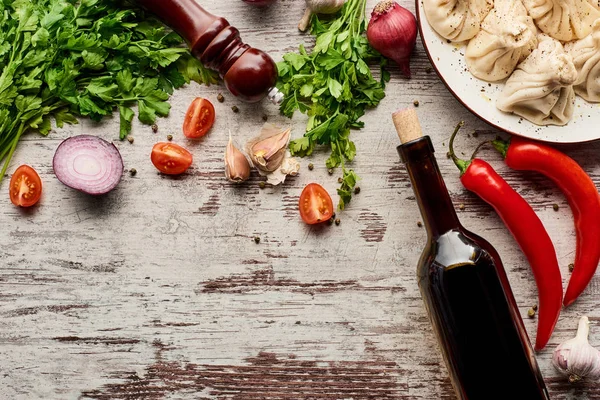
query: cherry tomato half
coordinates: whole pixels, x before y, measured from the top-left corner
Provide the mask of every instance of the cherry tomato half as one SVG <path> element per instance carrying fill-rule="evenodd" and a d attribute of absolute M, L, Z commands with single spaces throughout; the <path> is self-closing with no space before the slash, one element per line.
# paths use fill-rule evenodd
<path fill-rule="evenodd" d="M 176 144 L 168 142 L 160 142 L 153 145 L 151 156 L 151 161 L 158 170 L 166 174 L 175 175 L 183 173 L 191 166 L 193 159 L 192 154 L 184 148 Z"/>
<path fill-rule="evenodd" d="M 301 217 L 304 222 L 308 224 L 316 224 L 328 221 L 332 216 L 334 212 L 333 203 L 331 198 L 327 191 L 320 185 L 316 183 L 310 183 L 302 191 L 299 202 L 299 208 Z"/>
<path fill-rule="evenodd" d="M 20 165 L 11 178 L 9 189 L 10 197 L 12 203 L 17 206 L 26 207 L 32 206 L 38 202 L 41 196 L 42 190 L 42 183 L 40 178 L 36 171 L 31 167 L 27 165 Z"/>
<path fill-rule="evenodd" d="M 188 138 L 199 138 L 205 135 L 211 128 L 215 120 L 215 110 L 213 105 L 209 100 L 198 97 L 193 100 L 188 109 L 184 120 L 183 129 L 184 135 Z"/>

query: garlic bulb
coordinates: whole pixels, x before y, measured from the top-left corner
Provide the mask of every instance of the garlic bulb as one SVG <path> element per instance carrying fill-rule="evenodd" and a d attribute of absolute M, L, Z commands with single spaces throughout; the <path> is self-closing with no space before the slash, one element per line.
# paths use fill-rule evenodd
<path fill-rule="evenodd" d="M 307 28 L 310 22 L 311 17 L 313 13 L 320 14 L 331 14 L 335 13 L 341 9 L 344 4 L 345 0 L 305 0 L 307 7 L 304 15 L 300 21 L 298 27 L 299 30 L 304 32 Z"/>
<path fill-rule="evenodd" d="M 251 170 L 250 169 L 250 164 L 244 154 L 234 146 L 230 135 L 225 154 L 225 174 L 228 180 L 238 183 L 245 181 L 249 178 Z"/>
<path fill-rule="evenodd" d="M 260 134 L 256 137 L 250 140 L 246 145 L 246 151 L 249 155 L 254 165 L 262 176 L 266 175 L 275 171 L 280 167 L 284 159 L 290 138 L 291 128 L 284 130 L 270 123 L 265 123 Z"/>
<path fill-rule="evenodd" d="M 589 327 L 589 321 L 587 316 L 581 316 L 579 323 L 577 333 L 575 338 L 568 340 L 557 347 L 554 352 L 552 360 L 553 364 L 562 375 L 567 375 L 570 382 L 576 382 L 584 378 L 595 379 L 600 379 L 600 352 L 590 345 L 588 341 Z"/>

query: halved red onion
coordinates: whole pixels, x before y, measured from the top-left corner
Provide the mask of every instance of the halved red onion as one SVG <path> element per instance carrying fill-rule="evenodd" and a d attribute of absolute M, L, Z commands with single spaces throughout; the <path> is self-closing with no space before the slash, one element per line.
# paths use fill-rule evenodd
<path fill-rule="evenodd" d="M 58 146 L 53 159 L 53 166 L 54 172 L 59 181 L 72 188 L 88 194 L 95 195 L 105 194 L 111 190 L 120 182 L 124 167 L 122 158 L 117 148 L 112 144 L 98 137 L 90 135 L 80 135 L 71 137 L 65 140 Z"/>

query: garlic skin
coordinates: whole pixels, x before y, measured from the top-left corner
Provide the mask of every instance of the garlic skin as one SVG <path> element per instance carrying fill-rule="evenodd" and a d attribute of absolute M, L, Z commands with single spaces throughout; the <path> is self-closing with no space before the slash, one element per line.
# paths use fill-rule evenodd
<path fill-rule="evenodd" d="M 574 383 L 586 378 L 594 380 L 600 379 L 600 352 L 588 343 L 589 325 L 589 319 L 584 315 L 580 319 L 576 336 L 572 339 L 568 340 L 557 347 L 553 353 L 552 362 L 558 371 L 564 375 L 568 376 L 569 382 Z"/>
<path fill-rule="evenodd" d="M 291 128 L 284 130 L 270 123 L 265 123 L 260 134 L 256 137 L 248 141 L 246 145 L 246 151 L 249 155 L 252 162 L 262 176 L 267 175 L 277 170 L 281 165 L 284 160 L 291 135 Z"/>
<path fill-rule="evenodd" d="M 225 163 L 225 174 L 228 180 L 232 182 L 239 183 L 246 181 L 250 177 L 251 169 L 250 164 L 244 154 L 234 146 L 234 145 L 230 134 L 228 145 L 227 145 L 224 159 Z"/>
<path fill-rule="evenodd" d="M 311 17 L 313 13 L 320 14 L 331 14 L 335 13 L 341 9 L 344 4 L 345 0 L 305 0 L 307 7 L 305 13 L 300 21 L 298 25 L 298 29 L 303 32 L 307 29 L 310 22 Z"/>
<path fill-rule="evenodd" d="M 283 161 L 279 169 L 267 175 L 267 183 L 275 186 L 280 184 L 284 182 L 287 176 L 294 176 L 298 175 L 300 168 L 300 164 L 295 158 L 291 157 L 291 154 L 287 151 Z"/>

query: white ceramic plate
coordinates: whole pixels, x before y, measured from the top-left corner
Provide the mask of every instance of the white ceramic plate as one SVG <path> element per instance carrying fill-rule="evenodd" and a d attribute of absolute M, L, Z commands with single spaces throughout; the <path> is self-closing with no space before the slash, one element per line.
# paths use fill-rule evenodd
<path fill-rule="evenodd" d="M 538 126 L 521 117 L 498 110 L 495 105 L 496 99 L 503 88 L 503 83 L 490 83 L 477 79 L 468 71 L 464 56 L 466 44 L 449 43 L 432 29 L 427 20 L 423 6 L 423 0 L 416 0 L 417 18 L 419 22 L 419 28 L 424 47 L 437 73 L 453 95 L 470 111 L 488 123 L 506 132 L 538 140 L 559 143 L 573 143 L 590 141 L 600 139 L 600 104 L 588 103 L 577 95 L 573 119 L 566 126 Z"/>

